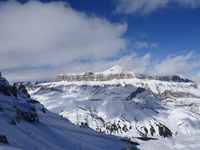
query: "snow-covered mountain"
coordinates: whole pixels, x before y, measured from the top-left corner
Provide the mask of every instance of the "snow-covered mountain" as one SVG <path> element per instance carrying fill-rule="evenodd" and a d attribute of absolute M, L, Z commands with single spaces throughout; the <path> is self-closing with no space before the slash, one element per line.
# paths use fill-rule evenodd
<path fill-rule="evenodd" d="M 143 79 L 155 80 L 166 81 L 183 82 L 193 82 L 190 80 L 177 76 L 148 76 L 141 74 L 136 74 L 130 70 L 127 70 L 117 65 L 104 72 L 99 72 L 95 73 L 91 72 L 87 72 L 79 74 L 71 73 L 73 74 L 62 74 L 58 75 L 55 81 L 57 82 L 62 81 L 74 82 L 85 81 L 110 81 L 114 79 L 130 79 L 134 78 Z"/>
<path fill-rule="evenodd" d="M 113 135 L 104 135 L 96 132 L 84 125 L 76 126 L 71 123 L 66 119 L 56 114 L 50 112 L 42 105 L 38 101 L 31 98 L 26 89 L 24 85 L 20 84 L 12 86 L 8 83 L 6 79 L 0 76 L 0 150 L 60 150 L 94 150 L 100 150 L 121 149 L 126 147 L 126 143 L 121 141 L 119 137 L 111 136 Z"/>
<path fill-rule="evenodd" d="M 200 132 L 200 85 L 185 78 L 177 76 L 152 76 L 138 75 L 129 70 L 124 69 L 118 66 L 115 66 L 107 71 L 96 73 L 87 72 L 80 74 L 61 74 L 56 79 L 57 82 L 52 82 L 39 84 L 29 89 L 31 96 L 39 101 L 52 112 L 59 114 L 69 119 L 73 123 L 79 125 L 86 124 L 95 131 L 127 137 L 149 137 L 162 138 L 166 137 L 171 138 L 179 138 L 185 136 L 185 140 L 189 141 L 186 137 L 190 136 L 193 139 L 191 143 L 195 146 L 194 141 L 197 139 Z M 171 149 L 180 148 L 180 144 L 173 144 L 175 146 Z M 185 142 L 181 147 L 188 146 Z"/>

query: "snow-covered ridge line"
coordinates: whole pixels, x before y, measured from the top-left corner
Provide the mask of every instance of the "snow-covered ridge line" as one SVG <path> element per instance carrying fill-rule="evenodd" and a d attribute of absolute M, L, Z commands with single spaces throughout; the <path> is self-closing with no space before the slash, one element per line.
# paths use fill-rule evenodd
<path fill-rule="evenodd" d="M 131 79 L 136 78 L 141 79 L 156 80 L 165 81 L 170 82 L 168 81 L 175 82 L 194 82 L 190 80 L 189 79 L 174 75 L 175 76 L 149 76 L 141 74 L 136 74 L 130 70 L 128 70 L 117 65 L 113 67 L 106 71 L 94 73 L 92 72 L 86 72 L 78 74 L 73 73 L 71 74 L 59 74 L 56 79 L 56 82 L 65 81 L 71 82 L 88 81 L 110 81 L 115 79 L 119 80 L 124 79 Z"/>

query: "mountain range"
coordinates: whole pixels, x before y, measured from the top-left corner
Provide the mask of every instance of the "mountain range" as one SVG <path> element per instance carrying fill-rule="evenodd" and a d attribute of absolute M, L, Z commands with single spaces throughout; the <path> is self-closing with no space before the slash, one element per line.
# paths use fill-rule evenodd
<path fill-rule="evenodd" d="M 150 139 L 159 139 L 158 141 L 168 140 L 165 143 L 169 149 L 193 149 L 200 148 L 200 146 L 196 140 L 200 140 L 198 136 L 200 132 L 200 84 L 192 81 L 186 78 L 175 75 L 173 76 L 153 76 L 138 74 L 136 74 L 130 70 L 125 69 L 119 66 L 115 66 L 106 71 L 96 73 L 88 72 L 77 74 L 62 74 L 58 75 L 54 82 L 49 82 L 26 86 L 32 98 L 36 99 L 40 102 L 50 111 L 66 118 L 75 125 L 85 125 L 99 132 L 107 134 L 111 134 L 122 137 Z"/>
<path fill-rule="evenodd" d="M 57 114 L 51 112 L 46 109 L 38 100 L 32 99 L 28 92 L 23 84 L 18 84 L 10 85 L 6 79 L 0 75 L 0 150 L 60 150 L 71 150 L 69 149 L 78 150 L 100 150 L 121 149 L 126 147 L 126 143 L 120 140 L 120 137 L 109 135 L 102 134 L 94 131 L 89 128 L 85 125 L 81 125 L 77 126 L 73 124 L 67 119 Z"/>

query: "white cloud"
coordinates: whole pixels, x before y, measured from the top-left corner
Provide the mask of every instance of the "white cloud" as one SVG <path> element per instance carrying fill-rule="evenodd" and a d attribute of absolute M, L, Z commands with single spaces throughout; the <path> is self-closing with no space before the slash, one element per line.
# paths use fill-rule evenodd
<path fill-rule="evenodd" d="M 83 12 L 79 12 L 71 8 L 62 2 L 58 3 L 54 2 L 48 3 L 44 3 L 36 1 L 31 1 L 27 3 L 23 4 L 13 1 L 8 1 L 8 2 L 0 3 L 0 49 L 0 68 L 2 69 L 25 68 L 50 66 L 55 68 L 60 67 L 77 60 L 83 59 L 95 61 L 111 57 L 117 56 L 119 52 L 126 48 L 126 40 L 121 37 L 126 31 L 128 24 L 117 24 L 111 23 L 105 19 L 94 16 L 89 16 Z"/>
<path fill-rule="evenodd" d="M 200 82 L 200 72 L 199 72 L 193 77 L 192 78 L 193 80 L 199 82 Z"/>
<path fill-rule="evenodd" d="M 25 70 L 11 70 L 7 72 L 3 72 L 2 76 L 3 76 L 10 82 L 27 81 L 47 81 L 54 80 L 56 76 L 60 73 L 59 70 L 62 71 L 64 70 L 56 69 L 51 70 L 39 68 L 37 69 L 33 69 L 29 68 Z"/>
<path fill-rule="evenodd" d="M 150 62 L 151 56 L 148 52 L 146 55 L 145 55 L 141 57 L 140 58 L 137 54 L 133 53 L 134 54 L 124 56 L 119 59 L 115 61 L 110 62 L 106 62 L 107 66 L 107 68 L 105 69 L 107 69 L 117 64 L 118 65 L 119 65 L 125 68 L 130 69 L 136 73 L 146 73 L 148 66 L 152 63 Z"/>
<path fill-rule="evenodd" d="M 126 39 L 121 37 L 126 31 L 127 27 L 126 23 L 122 24 L 117 24 L 111 23 L 105 19 L 94 16 L 89 16 L 85 13 L 79 12 L 65 5 L 65 3 L 43 3 L 36 1 L 31 1 L 22 5 L 19 3 L 14 1 L 10 1 L 6 3 L 0 3 L 0 54 L 0 67 L 3 71 L 3 75 L 10 81 L 45 80 L 53 80 L 59 73 L 78 73 L 86 71 L 104 71 L 117 64 L 121 65 L 122 67 L 134 69 L 132 70 L 139 73 L 144 73 L 148 64 L 150 63 L 150 54 L 146 54 L 145 56 L 139 57 L 134 53 L 119 58 L 112 61 L 108 58 L 113 58 L 118 57 L 118 53 L 126 49 L 127 44 Z M 149 44 L 144 42 L 135 42 L 139 49 L 140 48 L 149 47 Z"/>
<path fill-rule="evenodd" d="M 178 6 L 185 8 L 189 8 L 193 9 L 199 7 L 200 7 L 200 1 L 198 0 L 116 0 L 117 2 L 117 6 L 115 11 L 118 13 L 130 14 L 141 15 L 147 15 L 159 9 L 166 8 L 171 4 L 178 4 Z"/>
<path fill-rule="evenodd" d="M 134 47 L 137 49 L 149 48 L 149 44 L 147 42 L 143 42 L 137 41 L 134 43 Z"/>
<path fill-rule="evenodd" d="M 41 80 L 54 80 L 58 74 L 63 73 L 81 73 L 87 71 L 97 72 L 104 71 L 114 66 L 115 65 L 119 65 L 125 68 L 133 70 L 136 73 L 146 74 L 153 75 L 184 75 L 188 73 L 190 71 L 196 68 L 200 67 L 200 61 L 193 61 L 194 57 L 194 55 L 192 52 L 187 55 L 182 55 L 174 57 L 168 56 L 165 60 L 160 62 L 157 60 L 152 61 L 151 58 L 151 54 L 147 54 L 143 56 L 139 57 L 136 53 L 133 53 L 129 55 L 126 55 L 118 59 L 112 61 L 106 60 L 99 60 L 90 62 L 86 62 L 82 63 L 78 61 L 73 62 L 65 65 L 53 68 L 37 68 L 33 69 L 29 68 L 25 70 L 17 70 L 19 69 L 12 70 L 5 72 L 3 72 L 3 76 L 4 76 L 11 82 L 18 81 Z M 192 78 L 196 80 L 200 78 L 200 73 L 194 77 Z"/>
<path fill-rule="evenodd" d="M 158 48 L 158 44 L 156 43 L 151 43 L 150 46 L 152 48 Z"/>
<path fill-rule="evenodd" d="M 88 62 L 82 63 L 78 61 L 67 64 L 64 66 L 59 66 L 59 67 L 44 69 L 46 68 L 37 68 L 33 69 L 29 68 L 25 70 L 18 70 L 16 69 L 5 72 L 3 74 L 10 82 L 19 81 L 39 80 L 54 80 L 58 74 L 63 73 L 81 73 L 87 71 L 97 72 L 104 71 L 112 67 L 117 64 L 125 68 L 126 68 L 130 69 L 137 73 L 145 73 L 147 68 L 150 63 L 150 54 L 147 54 L 142 57 L 138 57 L 135 53 L 130 54 L 132 55 L 127 55 L 113 61 L 99 60 L 98 61 Z"/>
<path fill-rule="evenodd" d="M 150 69 L 150 74 L 159 75 L 182 75 L 189 72 L 190 71 L 195 68 L 199 67 L 200 65 L 200 61 L 193 61 L 193 54 L 192 52 L 187 55 L 186 56 L 182 55 L 174 57 L 172 57 L 168 56 L 166 60 L 162 61 L 161 63 L 157 63 L 151 71 Z"/>
<path fill-rule="evenodd" d="M 151 43 L 140 41 L 136 41 L 133 45 L 134 48 L 137 49 L 142 49 L 147 48 L 145 49 L 152 48 L 158 48 L 158 44 L 156 43 Z"/>

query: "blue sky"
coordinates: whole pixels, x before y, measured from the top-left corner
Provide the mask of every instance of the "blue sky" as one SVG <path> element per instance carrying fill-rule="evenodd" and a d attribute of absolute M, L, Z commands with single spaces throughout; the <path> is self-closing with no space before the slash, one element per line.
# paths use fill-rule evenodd
<path fill-rule="evenodd" d="M 87 0 L 83 1 L 77 0 L 68 0 L 68 3 L 74 8 L 78 10 L 86 12 L 89 14 L 95 13 L 97 16 L 104 17 L 113 22 L 127 22 L 128 26 L 127 32 L 124 35 L 125 38 L 131 39 L 134 41 L 146 41 L 152 43 L 157 43 L 160 47 L 160 49 L 153 49 L 149 51 L 156 53 L 160 56 L 164 55 L 175 54 L 184 54 L 190 52 L 191 50 L 200 51 L 199 43 L 200 41 L 200 8 L 195 9 L 185 8 L 185 9 L 180 6 L 175 7 L 175 6 L 166 7 L 165 9 L 157 10 L 154 12 L 150 13 L 145 16 L 136 15 L 132 14 L 114 14 L 115 5 L 115 1 L 109 0 Z M 143 49 L 144 53 L 149 52 L 147 49 Z"/>
<path fill-rule="evenodd" d="M 0 7 L 0 23 L 1 21 L 0 30 L 3 34 L 0 35 L 0 51 L 2 55 L 0 55 L 0 69 L 5 76 L 11 81 L 22 80 L 52 80 L 60 73 L 66 73 L 88 71 L 102 71 L 108 69 L 117 63 L 123 67 L 131 69 L 137 73 L 141 73 L 157 75 L 172 75 L 176 74 L 186 76 L 200 81 L 200 1 L 192 0 L 165 0 L 161 1 L 153 0 L 76 0 L 49 0 L 31 1 L 23 0 L 13 1 L 1 0 Z M 5 62 L 10 58 L 10 62 Z"/>

